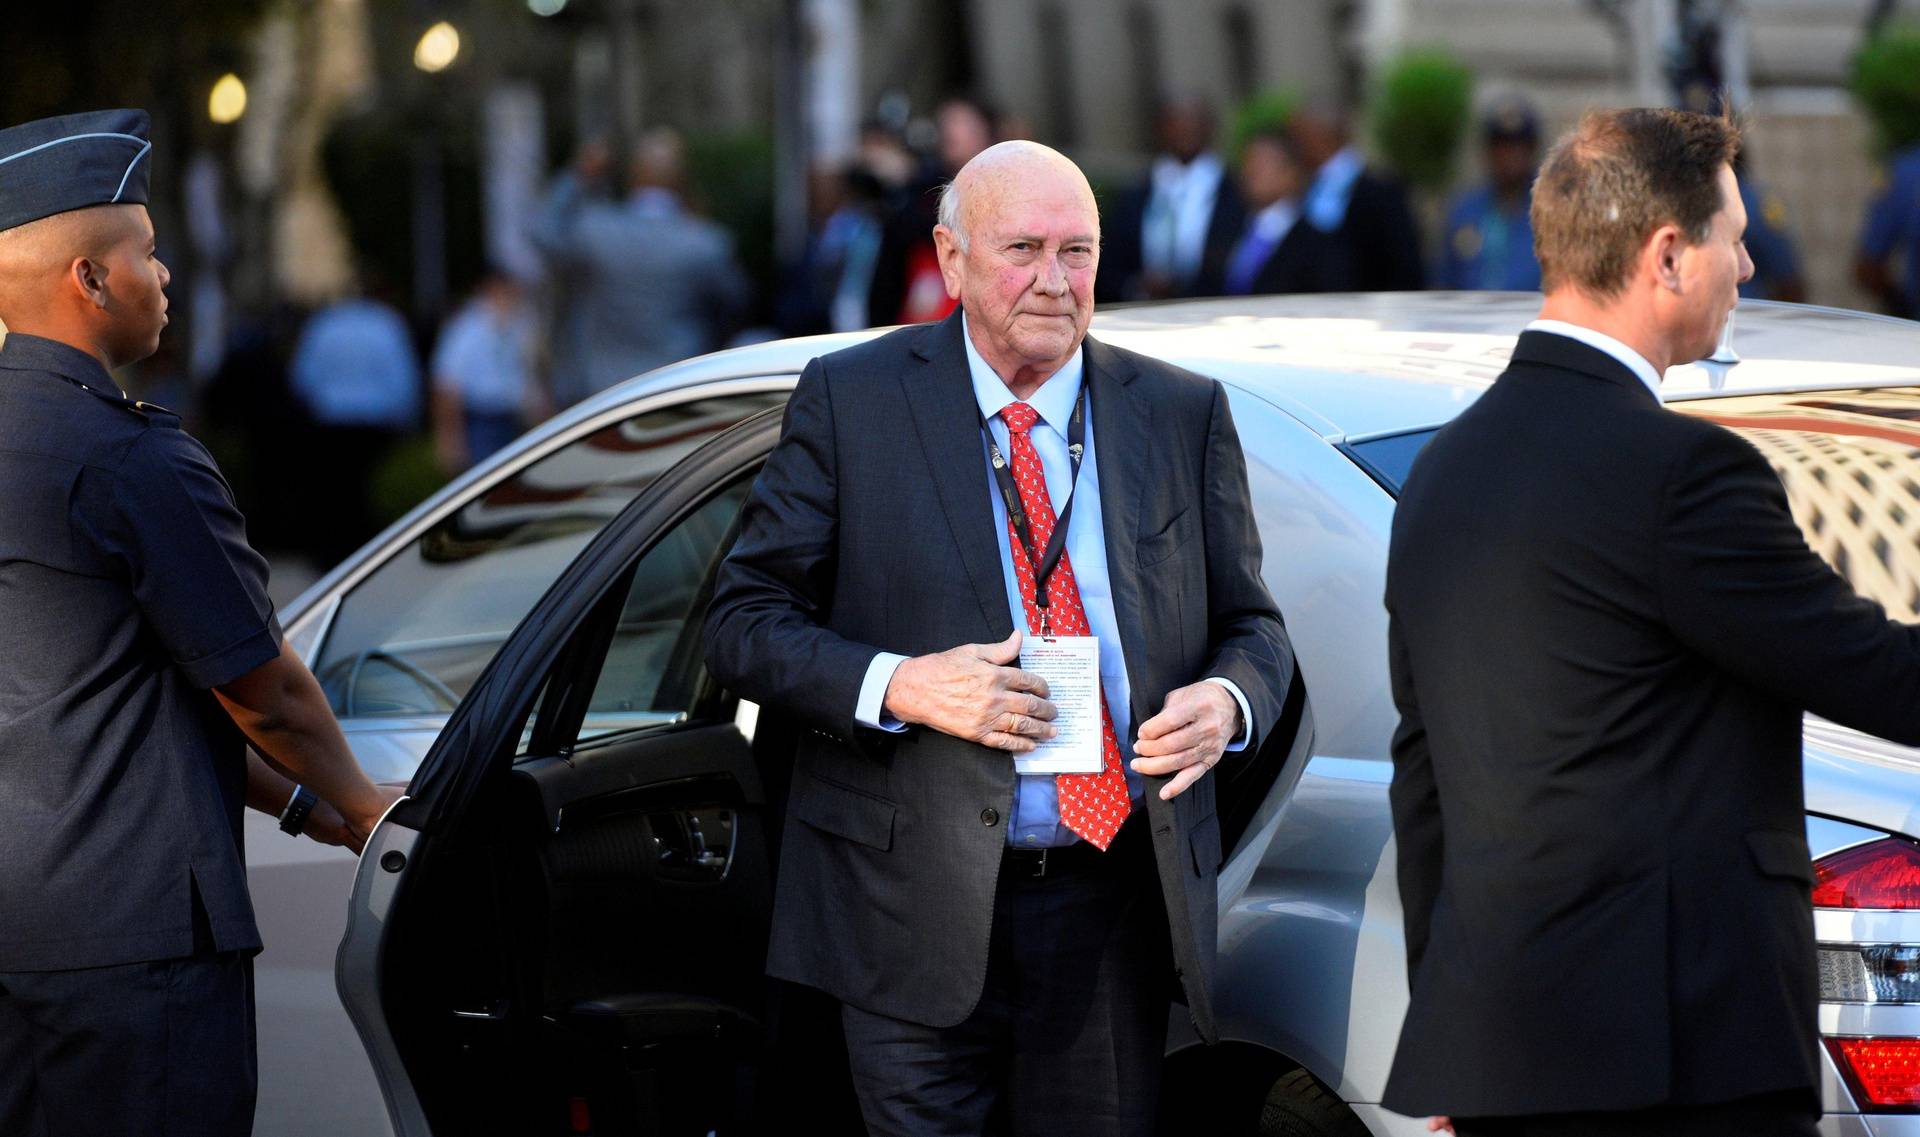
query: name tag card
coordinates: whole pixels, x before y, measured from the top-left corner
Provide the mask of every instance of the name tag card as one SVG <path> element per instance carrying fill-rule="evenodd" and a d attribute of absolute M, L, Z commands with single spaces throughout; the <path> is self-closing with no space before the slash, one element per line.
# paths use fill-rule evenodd
<path fill-rule="evenodd" d="M 1055 738 L 1041 741 L 1032 752 L 1013 756 L 1018 774 L 1068 774 L 1099 773 L 1103 767 L 1103 734 L 1099 642 L 1095 636 L 1042 637 L 1029 635 L 1023 638 L 1019 667 L 1044 679 L 1050 688 L 1049 700 L 1057 709 Z"/>

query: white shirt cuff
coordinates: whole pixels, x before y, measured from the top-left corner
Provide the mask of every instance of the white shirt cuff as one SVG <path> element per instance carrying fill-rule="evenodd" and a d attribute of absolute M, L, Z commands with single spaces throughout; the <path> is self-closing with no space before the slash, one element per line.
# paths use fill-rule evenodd
<path fill-rule="evenodd" d="M 1250 741 L 1253 724 L 1249 704 L 1243 692 L 1233 681 L 1223 677 L 1208 677 L 1203 681 L 1216 683 L 1224 687 L 1232 696 L 1239 705 L 1242 722 L 1242 731 L 1225 748 L 1225 752 L 1237 752 L 1245 749 Z"/>
<path fill-rule="evenodd" d="M 884 699 L 895 670 L 907 657 L 899 654 L 880 652 L 871 661 L 860 691 L 854 716 L 857 724 L 871 728 L 896 733 L 906 731 L 906 726 L 884 709 Z"/>

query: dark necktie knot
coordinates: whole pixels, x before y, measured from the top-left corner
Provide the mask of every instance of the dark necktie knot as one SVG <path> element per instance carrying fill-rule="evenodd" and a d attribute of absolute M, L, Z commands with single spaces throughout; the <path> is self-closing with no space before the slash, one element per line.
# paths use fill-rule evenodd
<path fill-rule="evenodd" d="M 1031 406 L 1023 402 L 1017 402 L 1007 405 L 999 414 L 1011 433 L 1020 434 L 1026 433 L 1036 424 L 1040 417 L 1038 412 Z"/>

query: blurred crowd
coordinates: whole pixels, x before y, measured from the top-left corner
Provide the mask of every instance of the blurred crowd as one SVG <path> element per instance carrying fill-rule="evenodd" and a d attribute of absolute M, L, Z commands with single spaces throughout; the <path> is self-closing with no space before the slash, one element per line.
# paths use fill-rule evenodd
<path fill-rule="evenodd" d="M 901 115 L 864 122 L 853 160 L 811 172 L 809 229 L 802 254 L 759 288 L 742 268 L 730 232 L 703 214 L 701 188 L 690 183 L 683 139 L 668 129 L 650 130 L 623 154 L 591 141 L 553 178 L 526 229 L 545 271 L 535 280 L 492 268 L 444 319 L 422 325 L 368 272 L 351 295 L 307 314 L 282 309 L 240 332 L 202 407 L 208 427 L 245 441 L 230 458 L 244 503 L 293 502 L 297 509 L 250 509 L 265 544 L 304 553 L 317 567 L 333 564 L 424 492 L 496 451 L 533 424 L 628 377 L 735 342 L 940 319 L 951 310 L 931 240 L 939 187 L 987 145 L 1032 132 L 974 97 L 951 96 L 918 123 Z M 1103 191 L 1103 253 L 1097 288 L 1100 302 L 1353 290 L 1473 289 L 1532 290 L 1539 286 L 1529 222 L 1529 188 L 1542 154 L 1542 119 L 1523 98 L 1495 99 L 1475 126 L 1483 179 L 1443 202 L 1423 202 L 1358 149 L 1345 107 L 1310 101 L 1269 125 L 1244 125 L 1225 146 L 1216 107 L 1193 95 L 1165 99 L 1154 116 L 1154 153 L 1136 178 Z M 1765 187 L 1743 177 L 1755 274 L 1742 295 L 1796 301 L 1806 293 L 1783 209 Z M 1916 226 L 1884 209 L 1864 241 L 1859 277 L 1902 311 L 1920 283 L 1895 282 L 1887 263 Z M 1920 156 L 1895 172 L 1920 185 Z"/>

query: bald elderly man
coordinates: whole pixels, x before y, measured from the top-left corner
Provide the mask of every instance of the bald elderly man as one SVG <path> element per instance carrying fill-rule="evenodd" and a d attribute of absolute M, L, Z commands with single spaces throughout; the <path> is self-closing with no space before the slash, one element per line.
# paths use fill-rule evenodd
<path fill-rule="evenodd" d="M 1026 141 L 984 150 L 946 188 L 934 237 L 955 315 L 813 360 L 795 388 L 781 439 L 744 508 L 742 534 L 719 575 L 706 637 L 710 670 L 734 691 L 802 722 L 777 891 L 769 971 L 840 999 L 856 1090 L 869 1131 L 878 1134 L 1135 1134 L 1152 1129 L 1171 997 L 1183 996 L 1198 1034 L 1211 1041 L 1219 841 L 1211 767 L 1261 743 L 1278 720 L 1294 666 L 1290 645 L 1265 585 L 1241 450 L 1221 385 L 1087 337 L 1100 246 L 1098 210 L 1083 174 L 1061 154 Z M 1099 772 L 1017 773 L 1016 761 L 1054 733 L 1049 684 L 1017 665 L 1024 640 L 1040 631 L 1043 608 L 1054 636 L 1098 639 Z"/>
<path fill-rule="evenodd" d="M 0 533 L 0 1134 L 25 1137 L 145 1134 L 235 1135 L 250 1132 L 256 1095 L 251 957 L 261 948 L 246 887 L 240 813 L 243 803 L 281 816 L 283 830 L 358 849 L 398 791 L 373 786 L 356 765 L 312 675 L 283 642 L 266 590 L 266 564 L 246 544 L 241 518 L 211 458 L 167 410 L 127 399 L 109 372 L 154 353 L 167 320 L 167 279 L 146 207 L 150 151 L 144 112 L 110 111 L 48 119 L 0 131 Z M 243 733 L 278 769 L 248 758 Z"/>

